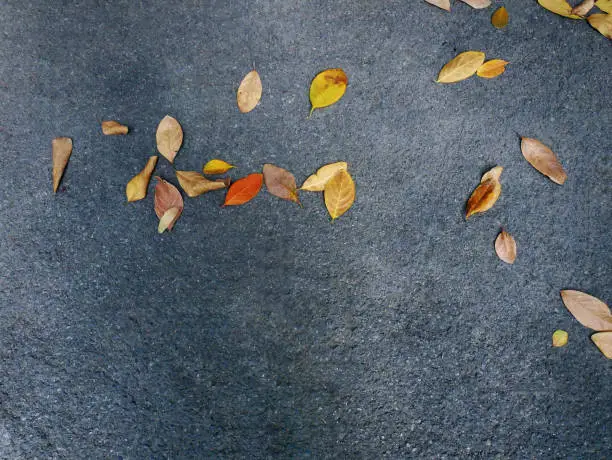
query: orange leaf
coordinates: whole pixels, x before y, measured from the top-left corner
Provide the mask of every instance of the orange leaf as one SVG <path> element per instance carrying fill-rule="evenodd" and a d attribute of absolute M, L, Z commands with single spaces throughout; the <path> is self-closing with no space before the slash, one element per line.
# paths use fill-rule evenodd
<path fill-rule="evenodd" d="M 158 182 L 155 189 L 154 210 L 160 221 L 171 208 L 177 208 L 179 211 L 171 211 L 172 218 L 168 223 L 165 218 L 164 226 L 169 230 L 172 230 L 173 226 L 180 216 L 184 206 L 183 199 L 178 189 L 173 185 L 156 175 Z"/>
<path fill-rule="evenodd" d="M 493 206 L 499 197 L 501 192 L 501 185 L 499 181 L 500 176 L 504 167 L 498 166 L 484 174 L 479 185 L 474 191 L 467 202 L 466 211 L 466 220 L 473 214 L 485 212 Z"/>
<path fill-rule="evenodd" d="M 253 199 L 259 192 L 263 184 L 263 174 L 259 173 L 253 173 L 234 182 L 228 190 L 225 199 L 224 206 L 241 205 Z"/>
<path fill-rule="evenodd" d="M 516 243 L 513 237 L 503 229 L 496 239 L 495 244 L 495 249 L 498 256 L 501 260 L 509 264 L 513 264 L 516 258 L 517 249 L 516 248 Z"/>
<path fill-rule="evenodd" d="M 101 124 L 102 130 L 104 135 L 124 135 L 128 133 L 128 127 L 117 122 L 118 121 L 111 120 L 107 121 L 103 121 Z"/>
<path fill-rule="evenodd" d="M 493 26 L 500 29 L 506 27 L 509 21 L 509 16 L 506 8 L 502 6 L 493 13 L 491 20 Z"/>
<path fill-rule="evenodd" d="M 263 168 L 263 174 L 266 187 L 271 194 L 283 199 L 295 202 L 299 204 L 299 200 L 295 178 L 292 173 L 284 169 L 271 164 L 265 164 Z"/>
<path fill-rule="evenodd" d="M 567 175 L 553 151 L 548 147 L 538 140 L 525 137 L 521 139 L 521 150 L 526 160 L 538 171 L 548 177 L 554 182 L 561 185 L 566 181 Z"/>
<path fill-rule="evenodd" d="M 597 331 L 601 331 L 612 330 L 612 315 L 607 305 L 603 302 L 595 297 L 589 295 L 580 291 L 572 290 L 561 290 L 561 297 L 566 307 L 579 322 L 584 326 Z"/>
<path fill-rule="evenodd" d="M 237 93 L 237 104 L 240 112 L 247 113 L 251 111 L 256 107 L 260 100 L 262 95 L 262 85 L 260 77 L 256 70 L 251 70 L 243 79 L 239 86 Z"/>
<path fill-rule="evenodd" d="M 484 78 L 490 79 L 496 77 L 500 75 L 505 72 L 505 67 L 508 63 L 507 61 L 499 59 L 494 59 L 488 61 L 484 63 L 478 68 L 477 72 L 477 76 Z"/>
<path fill-rule="evenodd" d="M 56 193 L 60 183 L 65 168 L 71 155 L 73 143 L 71 138 L 65 137 L 60 137 L 53 139 L 52 143 L 53 181 L 53 191 Z"/>

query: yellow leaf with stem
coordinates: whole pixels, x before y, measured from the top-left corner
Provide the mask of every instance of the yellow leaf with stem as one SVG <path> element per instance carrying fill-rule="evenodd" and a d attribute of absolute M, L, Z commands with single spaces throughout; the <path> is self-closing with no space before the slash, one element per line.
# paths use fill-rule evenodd
<path fill-rule="evenodd" d="M 345 92 L 348 84 L 348 79 L 343 69 L 328 69 L 321 72 L 313 79 L 310 89 L 310 98 L 311 106 L 310 116 L 315 109 L 329 106 L 341 99 Z"/>

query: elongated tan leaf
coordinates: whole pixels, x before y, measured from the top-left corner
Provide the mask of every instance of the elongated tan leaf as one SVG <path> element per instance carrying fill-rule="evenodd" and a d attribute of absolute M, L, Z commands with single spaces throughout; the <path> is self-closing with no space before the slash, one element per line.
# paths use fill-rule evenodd
<path fill-rule="evenodd" d="M 554 332 L 552 336 L 552 346 L 555 347 L 562 347 L 566 345 L 568 341 L 568 334 L 566 331 L 562 330 L 559 329 Z"/>
<path fill-rule="evenodd" d="M 485 59 L 485 53 L 477 51 L 466 51 L 458 55 L 446 64 L 441 70 L 438 76 L 437 83 L 455 83 L 466 79 L 473 75 L 483 63 Z"/>
<path fill-rule="evenodd" d="M 586 327 L 590 328 L 597 331 L 603 331 L 612 330 L 612 315 L 607 305 L 597 298 L 580 291 L 572 290 L 561 290 L 561 296 L 566 307 L 579 322 Z"/>
<path fill-rule="evenodd" d="M 102 129 L 104 135 L 124 135 L 128 133 L 128 127 L 119 123 L 119 122 L 112 120 L 102 121 L 101 125 Z"/>
<path fill-rule="evenodd" d="M 158 233 L 162 233 L 168 229 L 177 220 L 179 215 L 182 210 L 177 207 L 172 207 L 165 212 L 159 221 L 158 228 Z"/>
<path fill-rule="evenodd" d="M 572 10 L 572 14 L 574 14 L 583 17 L 594 7 L 595 1 L 596 0 L 583 0 L 579 5 L 575 6 Z"/>
<path fill-rule="evenodd" d="M 348 169 L 348 164 L 345 162 L 338 162 L 325 165 L 318 169 L 316 173 L 308 177 L 301 187 L 300 190 L 311 191 L 323 191 L 327 182 L 339 171 Z"/>
<path fill-rule="evenodd" d="M 471 215 L 484 212 L 490 209 L 498 199 L 501 193 L 501 184 L 499 180 L 504 167 L 496 166 L 483 175 L 481 182 L 471 195 L 466 206 L 466 219 L 468 219 Z"/>
<path fill-rule="evenodd" d="M 612 0 L 598 0 L 595 2 L 595 6 L 602 11 L 612 14 Z"/>
<path fill-rule="evenodd" d="M 355 184 L 350 174 L 345 170 L 339 170 L 326 184 L 324 190 L 324 198 L 326 207 L 333 221 L 348 211 L 353 204 L 355 199 Z"/>
<path fill-rule="evenodd" d="M 479 67 L 477 71 L 477 75 L 482 78 L 490 79 L 496 77 L 500 75 L 505 72 L 505 67 L 508 63 L 507 61 L 499 59 L 494 59 L 486 62 Z"/>
<path fill-rule="evenodd" d="M 489 0 L 461 0 L 462 2 L 467 4 L 476 9 L 481 9 L 489 7 L 491 5 L 491 1 Z"/>
<path fill-rule="evenodd" d="M 203 173 L 208 175 L 212 175 L 223 174 L 234 167 L 234 166 L 222 160 L 218 159 L 212 159 L 204 165 L 203 169 Z"/>
<path fill-rule="evenodd" d="M 493 26 L 500 29 L 506 27 L 509 21 L 509 15 L 507 9 L 503 6 L 495 11 L 492 16 L 491 21 Z"/>
<path fill-rule="evenodd" d="M 587 19 L 590 25 L 607 38 L 612 40 L 612 14 L 599 13 L 590 15 Z"/>
<path fill-rule="evenodd" d="M 227 184 L 224 180 L 211 181 L 198 172 L 196 171 L 176 171 L 176 175 L 180 185 L 189 197 L 196 197 L 202 194 L 212 191 L 226 188 Z"/>
<path fill-rule="evenodd" d="M 171 163 L 173 163 L 175 157 L 182 144 L 183 138 L 183 133 L 182 128 L 178 121 L 167 114 L 161 121 L 158 126 L 156 134 L 156 139 L 158 151 Z"/>
<path fill-rule="evenodd" d="M 126 190 L 126 194 L 128 202 L 131 202 L 143 199 L 146 195 L 149 182 L 157 162 L 158 156 L 150 156 L 144 168 L 127 183 Z"/>
<path fill-rule="evenodd" d="M 572 13 L 572 7 L 567 1 L 563 0 L 538 0 L 539 4 L 546 9 L 558 15 L 573 19 L 583 19 L 582 17 Z"/>
<path fill-rule="evenodd" d="M 603 332 L 599 332 L 592 335 L 591 338 L 594 343 L 604 355 L 608 359 L 612 359 L 612 331 L 605 331 Z"/>
<path fill-rule="evenodd" d="M 66 166 L 71 155 L 73 146 L 72 139 L 67 137 L 59 137 L 52 140 L 52 158 L 53 168 L 52 172 L 53 182 L 53 192 L 56 193 L 58 188 Z"/>
<path fill-rule="evenodd" d="M 252 70 L 244 77 L 237 91 L 237 104 L 240 112 L 247 113 L 251 111 L 256 107 L 260 100 L 262 95 L 262 85 L 260 77 L 256 70 Z"/>
<path fill-rule="evenodd" d="M 451 11 L 450 0 L 424 0 L 428 3 L 450 12 Z"/>
<path fill-rule="evenodd" d="M 170 215 L 172 219 L 167 216 L 164 222 L 164 230 L 171 230 L 181 214 L 184 206 L 183 199 L 178 189 L 173 185 L 159 177 L 155 177 L 158 181 L 155 190 L 155 194 L 154 207 L 157 217 L 161 220 L 170 208 L 177 208 L 178 210 L 175 214 L 174 210 Z M 158 228 L 158 231 L 161 227 L 161 224 Z"/>
<path fill-rule="evenodd" d="M 521 141 L 521 150 L 526 160 L 537 170 L 549 178 L 554 182 L 561 185 L 566 181 L 567 175 L 565 171 L 552 150 L 541 142 L 535 139 L 523 137 Z"/>
<path fill-rule="evenodd" d="M 295 202 L 299 204 L 299 200 L 296 183 L 293 174 L 286 170 L 277 166 L 270 164 L 265 164 L 263 168 L 263 174 L 266 187 L 271 194 L 283 199 Z"/>
<path fill-rule="evenodd" d="M 495 244 L 495 249 L 498 256 L 501 260 L 509 264 L 513 264 L 516 258 L 517 252 L 516 242 L 512 236 L 504 230 L 502 230 L 496 239 Z"/>

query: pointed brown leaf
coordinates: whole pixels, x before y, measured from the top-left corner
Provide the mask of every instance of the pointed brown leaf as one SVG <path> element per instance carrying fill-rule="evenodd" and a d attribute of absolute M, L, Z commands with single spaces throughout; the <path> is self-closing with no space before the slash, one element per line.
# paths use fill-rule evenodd
<path fill-rule="evenodd" d="M 158 126 L 156 133 L 156 139 L 158 151 L 171 163 L 173 163 L 175 157 L 182 144 L 183 138 L 183 133 L 182 128 L 178 121 L 167 114 L 161 121 Z"/>
<path fill-rule="evenodd" d="M 501 174 L 504 168 L 500 166 L 496 166 L 484 174 L 478 187 L 474 190 L 467 203 L 466 208 L 466 219 L 468 219 L 471 215 L 484 212 L 490 209 L 495 204 L 501 193 L 501 184 L 499 180 Z"/>
<path fill-rule="evenodd" d="M 516 243 L 513 237 L 508 233 L 504 230 L 502 230 L 496 239 L 495 244 L 495 249 L 498 256 L 501 260 L 509 264 L 513 264 L 515 261 L 517 252 Z"/>
<path fill-rule="evenodd" d="M 178 189 L 173 185 L 156 175 L 158 182 L 155 189 L 155 195 L 154 206 L 155 212 L 159 219 L 162 219 L 166 213 L 168 211 L 172 208 L 177 208 L 176 213 L 172 215 L 172 219 L 166 218 L 164 225 L 167 230 L 172 230 L 173 226 L 180 216 L 184 207 L 183 199 Z"/>
<path fill-rule="evenodd" d="M 526 160 L 537 170 L 549 178 L 554 182 L 561 185 L 566 181 L 567 175 L 562 166 L 559 162 L 556 156 L 551 149 L 538 140 L 524 137 L 521 141 L 521 150 Z"/>
<path fill-rule="evenodd" d="M 175 171 L 180 185 L 189 197 L 196 197 L 202 194 L 212 191 L 226 188 L 226 184 L 223 179 L 212 181 L 204 177 L 203 175 L 196 171 Z"/>
<path fill-rule="evenodd" d="M 67 137 L 59 137 L 52 140 L 52 154 L 53 170 L 52 174 L 53 178 L 53 191 L 56 193 L 60 183 L 64 171 L 72 152 L 72 139 Z"/>
<path fill-rule="evenodd" d="M 256 107 L 260 100 L 262 95 L 262 85 L 260 77 L 256 70 L 252 70 L 244 77 L 237 91 L 237 104 L 240 112 L 247 113 L 251 111 Z"/>
<path fill-rule="evenodd" d="M 147 163 L 143 169 L 129 181 L 126 187 L 126 194 L 128 202 L 131 202 L 143 199 L 146 195 L 149 182 L 156 165 L 158 157 L 155 155 L 150 157 Z"/>
<path fill-rule="evenodd" d="M 424 0 L 428 3 L 432 5 L 436 6 L 449 12 L 451 11 L 450 0 Z"/>
<path fill-rule="evenodd" d="M 102 130 L 104 135 L 124 135 L 128 133 L 128 127 L 119 123 L 119 122 L 112 120 L 108 120 L 101 123 Z"/>
<path fill-rule="evenodd" d="M 612 331 L 605 331 L 603 332 L 599 332 L 592 335 L 591 338 L 594 343 L 604 355 L 608 359 L 612 359 Z"/>
<path fill-rule="evenodd" d="M 607 305 L 597 298 L 580 291 L 572 290 L 561 290 L 561 296 L 566 307 L 579 322 L 586 327 L 590 328 L 597 331 L 603 331 L 612 330 L 612 315 Z"/>
<path fill-rule="evenodd" d="M 295 178 L 292 173 L 280 167 L 270 164 L 264 164 L 263 171 L 264 181 L 269 193 L 283 199 L 295 202 L 299 204 L 299 200 Z"/>

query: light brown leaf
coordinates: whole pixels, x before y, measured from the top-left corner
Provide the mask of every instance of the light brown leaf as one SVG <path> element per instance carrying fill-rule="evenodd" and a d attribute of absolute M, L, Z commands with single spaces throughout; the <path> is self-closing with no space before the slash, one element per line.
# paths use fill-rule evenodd
<path fill-rule="evenodd" d="M 181 214 L 184 206 L 183 199 L 178 189 L 173 185 L 156 175 L 158 182 L 155 189 L 155 195 L 154 206 L 155 212 L 159 219 L 162 219 L 168 210 L 172 208 L 177 208 L 178 210 L 175 215 L 174 212 L 171 214 L 172 218 L 166 217 L 169 222 L 164 222 L 165 229 L 171 230 Z"/>
<path fill-rule="evenodd" d="M 491 21 L 493 26 L 499 29 L 506 27 L 509 21 L 509 17 L 507 9 L 503 6 L 495 11 L 492 16 Z"/>
<path fill-rule="evenodd" d="M 499 59 L 494 59 L 486 62 L 479 67 L 477 71 L 477 75 L 482 78 L 490 79 L 496 77 L 500 75 L 505 72 L 505 67 L 509 62 Z"/>
<path fill-rule="evenodd" d="M 260 100 L 262 95 L 262 85 L 260 77 L 256 70 L 252 70 L 244 77 L 237 91 L 237 104 L 240 112 L 247 113 L 251 111 L 256 107 Z"/>
<path fill-rule="evenodd" d="M 597 331 L 603 331 L 612 330 L 612 315 L 607 305 L 603 302 L 595 297 L 589 295 L 580 291 L 572 290 L 561 290 L 561 296 L 566 307 L 579 322 L 584 326 Z"/>
<path fill-rule="evenodd" d="M 53 192 L 56 193 L 60 183 L 65 168 L 71 155 L 73 146 L 72 139 L 67 137 L 59 137 L 52 140 L 52 157 L 53 169 L 52 173 L 53 181 Z"/>
<path fill-rule="evenodd" d="M 183 132 L 181 126 L 178 121 L 167 114 L 161 121 L 158 126 L 156 134 L 156 139 L 158 151 L 171 163 L 173 163 L 175 157 L 182 144 L 183 138 Z"/>
<path fill-rule="evenodd" d="M 444 66 L 439 73 L 437 81 L 439 83 L 455 83 L 466 79 L 473 75 L 483 63 L 485 59 L 485 53 L 477 51 L 466 51 L 458 55 L 446 64 Z"/>
<path fill-rule="evenodd" d="M 463 2 L 471 6 L 472 8 L 477 9 L 481 9 L 489 7 L 491 5 L 491 1 L 489 0 L 460 0 Z"/>
<path fill-rule="evenodd" d="M 345 170 L 339 170 L 326 184 L 324 190 L 324 198 L 326 207 L 333 221 L 348 211 L 353 204 L 355 199 L 355 184 L 350 174 Z"/>
<path fill-rule="evenodd" d="M 295 179 L 292 173 L 284 169 L 271 164 L 265 164 L 263 167 L 263 173 L 265 184 L 269 193 L 283 199 L 289 200 L 299 204 L 299 199 Z"/>
<path fill-rule="evenodd" d="M 568 334 L 566 331 L 558 329 L 553 333 L 552 338 L 552 346 L 555 347 L 561 347 L 565 346 L 568 342 Z"/>
<path fill-rule="evenodd" d="M 495 244 L 495 249 L 498 256 L 501 260 L 509 264 L 513 264 L 515 262 L 517 251 L 516 243 L 513 237 L 508 233 L 504 230 L 502 230 L 496 239 Z"/>
<path fill-rule="evenodd" d="M 149 182 L 157 162 L 158 156 L 150 156 L 144 168 L 127 183 L 126 190 L 126 194 L 128 202 L 131 202 L 143 199 L 146 195 Z"/>
<path fill-rule="evenodd" d="M 587 19 L 590 25 L 607 38 L 612 40 L 612 14 L 597 13 L 590 15 Z"/>
<path fill-rule="evenodd" d="M 582 17 L 574 14 L 572 14 L 572 6 L 565 0 L 538 0 L 539 4 L 546 9 L 558 15 L 573 19 L 583 19 Z"/>
<path fill-rule="evenodd" d="M 451 11 L 450 0 L 424 0 L 428 3 L 450 12 Z"/>
<path fill-rule="evenodd" d="M 541 142 L 535 139 L 523 137 L 521 140 L 521 150 L 526 160 L 537 170 L 549 178 L 554 182 L 561 185 L 566 181 L 567 175 L 553 151 Z"/>
<path fill-rule="evenodd" d="M 104 135 L 124 135 L 128 133 L 128 127 L 119 123 L 119 122 L 112 120 L 102 121 L 101 125 L 102 129 Z"/>
<path fill-rule="evenodd" d="M 612 0 L 596 0 L 595 5 L 599 10 L 612 14 Z"/>
<path fill-rule="evenodd" d="M 308 177 L 301 187 L 300 190 L 311 191 L 323 191 L 327 182 L 340 170 L 347 170 L 348 166 L 346 162 L 338 162 L 325 165 L 318 169 L 316 173 Z"/>
<path fill-rule="evenodd" d="M 502 166 L 496 166 L 484 174 L 478 187 L 474 190 L 469 199 L 466 206 L 466 220 L 472 215 L 478 213 L 482 213 L 490 209 L 498 199 L 501 193 L 501 184 L 499 179 L 503 170 Z"/>
<path fill-rule="evenodd" d="M 583 17 L 594 7 L 595 1 L 596 0 L 583 0 L 579 5 L 575 6 L 572 10 L 572 14 L 577 15 Z"/>
<path fill-rule="evenodd" d="M 169 226 L 173 224 L 177 219 L 181 211 L 178 207 L 172 207 L 165 212 L 159 221 L 158 228 L 158 233 L 162 234 L 165 230 L 169 230 Z"/>
<path fill-rule="evenodd" d="M 612 359 L 612 331 L 605 331 L 603 332 L 599 332 L 592 335 L 591 338 L 594 343 L 604 355 L 608 359 Z"/>
<path fill-rule="evenodd" d="M 222 179 L 214 181 L 209 180 L 197 171 L 175 171 L 180 185 L 189 197 L 196 197 L 202 194 L 212 191 L 226 188 L 226 182 Z"/>

